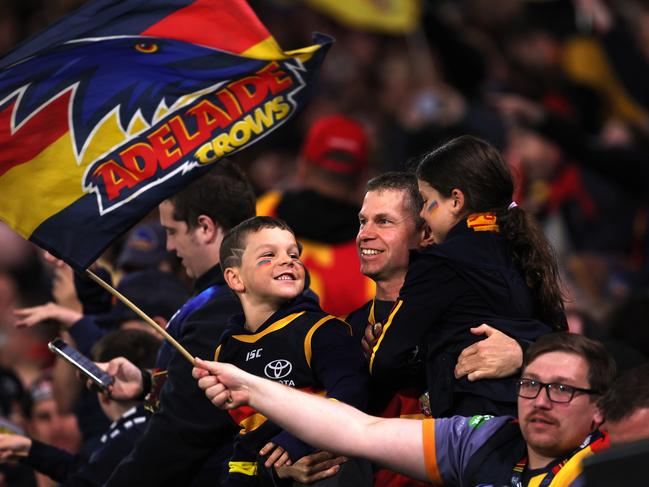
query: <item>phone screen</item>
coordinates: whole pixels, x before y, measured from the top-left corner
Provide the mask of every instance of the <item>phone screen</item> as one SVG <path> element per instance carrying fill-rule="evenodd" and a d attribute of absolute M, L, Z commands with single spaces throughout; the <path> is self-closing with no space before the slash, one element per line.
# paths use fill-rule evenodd
<path fill-rule="evenodd" d="M 103 390 L 107 389 L 114 381 L 112 377 L 95 365 L 95 363 L 87 357 L 58 337 L 47 345 L 49 349 L 63 358 L 82 372 L 86 376 L 92 380 L 95 384 Z"/>

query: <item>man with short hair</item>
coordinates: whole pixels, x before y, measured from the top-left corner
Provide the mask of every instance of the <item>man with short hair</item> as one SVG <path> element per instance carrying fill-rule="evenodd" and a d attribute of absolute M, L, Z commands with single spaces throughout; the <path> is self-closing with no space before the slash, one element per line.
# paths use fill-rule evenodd
<path fill-rule="evenodd" d="M 360 263 L 360 272 L 376 282 L 376 293 L 373 300 L 351 313 L 347 319 L 358 328 L 353 331 L 362 335 L 368 322 L 363 319 L 369 316 L 378 322 L 384 322 L 397 298 L 408 268 L 409 252 L 427 245 L 424 220 L 419 215 L 422 203 L 415 176 L 409 173 L 391 172 L 375 177 L 367 183 L 366 192 L 361 210 L 358 214 L 359 226 L 356 242 Z"/>
<path fill-rule="evenodd" d="M 608 393 L 599 403 L 606 422 L 602 427 L 609 435 L 611 448 L 584 461 L 584 473 L 589 487 L 620 485 L 646 485 L 647 464 L 649 460 L 649 362 L 627 370 L 614 381 Z"/>
<path fill-rule="evenodd" d="M 363 343 L 365 351 L 369 353 L 381 331 L 381 325 L 389 323 L 394 303 L 397 299 L 408 269 L 409 252 L 428 246 L 431 242 L 420 214 L 422 203 L 415 175 L 403 172 L 389 172 L 376 177 L 367 183 L 365 197 L 359 215 L 359 228 L 356 240 L 361 272 L 376 283 L 376 293 L 373 299 L 348 315 L 346 319 L 352 326 L 356 335 L 365 336 Z M 471 329 L 475 334 L 484 335 L 488 338 L 466 348 L 460 355 L 456 369 L 456 377 L 466 376 L 471 381 L 487 378 L 502 377 L 516 373 L 522 362 L 522 347 L 528 344 L 518 343 L 487 324 Z"/>
<path fill-rule="evenodd" d="M 199 361 L 192 372 L 209 399 L 217 406 L 230 410 L 246 404 L 308 443 L 346 455 L 364 457 L 410 476 L 437 484 L 467 486 L 539 485 L 576 487 L 584 485 L 581 473 L 581 461 L 606 443 L 598 428 L 604 419 L 597 402 L 615 376 L 615 363 L 601 344 L 576 334 L 554 333 L 542 337 L 530 346 L 526 354 L 521 378 L 518 382 L 518 418 L 478 416 L 418 420 L 377 418 L 369 416 L 349 406 L 315 397 L 245 373 L 229 364 Z"/>
<path fill-rule="evenodd" d="M 189 276 L 195 279 L 195 294 L 176 314 L 167 326 L 167 331 L 193 356 L 210 357 L 231 316 L 241 312 L 240 304 L 225 284 L 219 265 L 219 248 L 225 232 L 255 213 L 254 193 L 249 183 L 235 164 L 225 160 L 219 162 L 214 169 L 159 205 L 160 221 L 167 234 L 167 249 L 176 253 Z M 191 364 L 165 341 L 158 357 L 157 366 L 160 370 L 153 375 L 154 385 L 147 401 L 155 406 L 160 388 L 159 407 L 132 453 L 120 464 L 107 483 L 111 486 L 216 485 L 225 470 L 225 460 L 230 456 L 233 425 L 226 414 L 216 414 L 190 378 Z M 119 358 L 111 361 L 105 368 L 116 380 L 111 392 L 113 397 L 125 399 L 149 393 L 150 375 Z"/>
<path fill-rule="evenodd" d="M 376 293 L 373 299 L 347 316 L 346 320 L 352 327 L 354 336 L 363 337 L 367 327 L 369 335 L 382 323 L 389 324 L 391 312 L 405 278 L 408 267 L 410 251 L 425 246 L 427 242 L 424 220 L 419 216 L 422 203 L 415 176 L 404 172 L 389 172 L 371 179 L 366 186 L 366 193 L 358 216 L 359 226 L 356 242 L 360 263 L 360 272 L 376 282 Z M 423 417 L 419 397 L 424 392 L 425 380 L 422 367 L 418 365 L 420 355 L 413 353 L 410 374 L 403 377 L 399 384 L 372 383 L 369 412 L 384 417 Z M 374 480 L 376 486 L 420 485 L 418 482 L 385 469 L 375 469 Z M 363 340 L 366 355 L 370 355 L 368 341 Z"/>
<path fill-rule="evenodd" d="M 642 439 L 649 438 L 649 362 L 627 371 L 614 381 L 609 392 L 603 399 L 601 405 L 604 416 L 606 420 L 605 427 L 610 436 L 611 445 L 630 442 Z"/>

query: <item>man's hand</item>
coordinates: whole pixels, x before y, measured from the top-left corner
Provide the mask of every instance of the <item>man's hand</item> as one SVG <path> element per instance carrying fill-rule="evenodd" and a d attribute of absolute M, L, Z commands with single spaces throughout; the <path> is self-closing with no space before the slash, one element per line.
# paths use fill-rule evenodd
<path fill-rule="evenodd" d="M 16 457 L 27 457 L 32 445 L 32 440 L 25 436 L 14 434 L 0 434 L 0 463 L 2 463 L 16 459 Z"/>
<path fill-rule="evenodd" d="M 275 467 L 278 468 L 287 465 L 291 465 L 291 461 L 287 452 L 281 447 L 271 442 L 269 442 L 260 450 L 259 454 L 262 456 L 268 455 L 268 457 L 264 463 L 265 468 Z"/>
<path fill-rule="evenodd" d="M 195 357 L 195 366 L 192 371 L 193 377 L 198 380 L 198 386 L 205 391 L 206 396 L 215 405 L 223 409 L 235 409 L 240 406 L 249 403 L 250 399 L 250 395 L 246 381 L 253 376 L 230 364 L 203 360 Z"/>
<path fill-rule="evenodd" d="M 127 359 L 123 357 L 117 357 L 106 363 L 96 363 L 96 365 L 114 378 L 114 382 L 109 388 L 110 397 L 116 400 L 132 400 L 141 396 L 143 391 L 142 376 L 141 370 Z"/>
<path fill-rule="evenodd" d="M 319 451 L 301 458 L 290 466 L 284 466 L 276 469 L 278 477 L 282 479 L 289 478 L 304 484 L 310 484 L 323 479 L 333 476 L 339 472 L 341 464 L 347 461 L 347 457 L 337 456 L 332 453 L 323 451 Z"/>
<path fill-rule="evenodd" d="M 478 335 L 486 335 L 486 339 L 480 341 L 464 349 L 459 356 L 455 369 L 455 377 L 458 379 L 466 375 L 469 382 L 487 378 L 502 378 L 515 374 L 522 364 L 523 354 L 521 347 L 514 339 L 486 324 L 482 324 L 478 327 L 470 329 L 471 333 Z"/>
<path fill-rule="evenodd" d="M 30 327 L 46 320 L 54 320 L 60 323 L 66 329 L 71 328 L 73 324 L 82 318 L 82 314 L 79 312 L 52 302 L 46 304 L 32 307 L 14 309 L 14 314 L 18 319 L 15 324 L 16 327 Z"/>
<path fill-rule="evenodd" d="M 361 342 L 361 344 L 366 361 L 370 359 L 373 349 L 382 333 L 382 324 L 380 323 L 373 324 L 375 325 L 368 324 L 366 328 L 364 336 Z"/>

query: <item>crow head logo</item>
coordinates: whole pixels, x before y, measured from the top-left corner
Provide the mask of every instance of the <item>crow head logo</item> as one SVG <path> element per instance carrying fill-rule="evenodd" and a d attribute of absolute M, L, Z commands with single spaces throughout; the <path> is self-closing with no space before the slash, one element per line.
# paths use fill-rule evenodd
<path fill-rule="evenodd" d="M 65 94 L 70 96 L 68 111 L 55 120 L 49 120 L 48 124 L 63 124 L 71 132 L 75 154 L 80 161 L 94 130 L 107 117 L 115 111 L 121 128 L 126 132 L 137 113 L 150 125 L 157 110 L 161 105 L 171 106 L 181 97 L 213 86 L 217 80 L 226 80 L 254 70 L 263 65 L 263 61 L 247 59 L 210 48 L 168 39 L 134 36 L 110 38 L 96 38 L 71 41 L 10 66 L 0 73 L 0 112 L 11 110 L 9 133 L 14 134 L 31 119 L 47 112 L 43 108 Z"/>

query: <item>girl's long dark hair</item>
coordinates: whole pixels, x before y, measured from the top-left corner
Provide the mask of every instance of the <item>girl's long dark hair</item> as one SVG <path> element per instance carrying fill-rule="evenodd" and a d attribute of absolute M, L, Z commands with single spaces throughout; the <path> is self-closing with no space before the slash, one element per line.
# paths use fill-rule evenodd
<path fill-rule="evenodd" d="M 515 262 L 532 292 L 538 317 L 544 322 L 556 329 L 565 329 L 564 308 L 556 257 L 552 248 L 534 219 L 519 207 L 510 208 L 514 188 L 510 169 L 497 150 L 485 141 L 471 136 L 461 136 L 445 144 L 422 157 L 417 168 L 417 177 L 429 184 L 445 197 L 450 197 L 454 188 L 461 190 L 464 195 L 466 214 L 485 212 L 495 213 L 501 234 L 506 240 Z"/>

